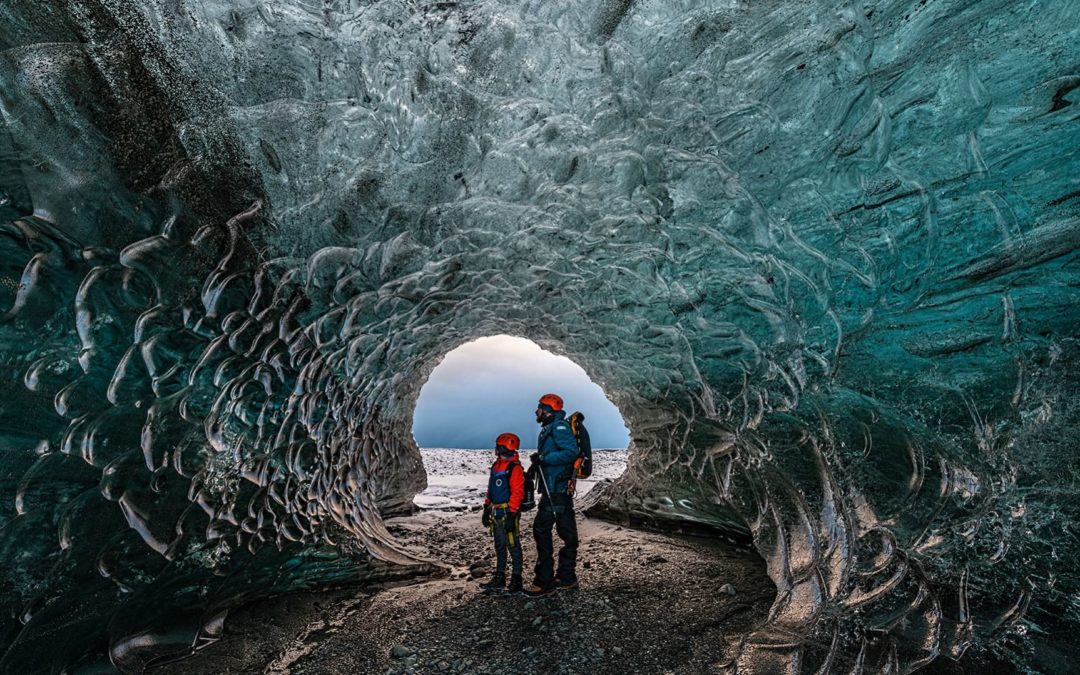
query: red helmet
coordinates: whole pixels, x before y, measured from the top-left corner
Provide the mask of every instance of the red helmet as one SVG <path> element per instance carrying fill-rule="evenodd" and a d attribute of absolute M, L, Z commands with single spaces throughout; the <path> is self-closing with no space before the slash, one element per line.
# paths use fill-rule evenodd
<path fill-rule="evenodd" d="M 518 451 L 520 444 L 520 440 L 518 436 L 512 433 L 504 433 L 499 435 L 496 441 L 496 447 L 500 447 L 500 446 L 512 451 Z"/>
<path fill-rule="evenodd" d="M 563 400 L 558 395 L 549 393 L 540 397 L 539 401 L 539 405 L 547 405 L 555 411 L 561 411 L 563 408 Z"/>

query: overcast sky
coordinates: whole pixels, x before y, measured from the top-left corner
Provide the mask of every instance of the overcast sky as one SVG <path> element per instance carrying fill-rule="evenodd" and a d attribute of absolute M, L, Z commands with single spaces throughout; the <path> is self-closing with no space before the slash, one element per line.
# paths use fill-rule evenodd
<path fill-rule="evenodd" d="M 583 411 L 594 448 L 627 448 L 629 437 L 620 413 L 580 367 L 567 358 L 551 354 L 529 340 L 503 335 L 478 339 L 450 352 L 434 370 L 421 390 L 414 416 L 413 433 L 419 447 L 493 448 L 495 438 L 502 432 L 513 432 L 522 439 L 522 448 L 535 449 L 539 426 L 535 421 L 536 400 L 544 393 L 556 393 L 563 398 L 568 414 L 576 410 Z"/>

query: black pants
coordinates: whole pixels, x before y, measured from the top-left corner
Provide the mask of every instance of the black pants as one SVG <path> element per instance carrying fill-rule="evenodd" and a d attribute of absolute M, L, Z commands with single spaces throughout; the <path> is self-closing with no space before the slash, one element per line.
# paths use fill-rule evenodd
<path fill-rule="evenodd" d="M 507 551 L 509 550 L 512 566 L 512 575 L 518 576 L 522 575 L 522 550 L 520 542 L 518 522 L 519 516 L 507 516 L 497 518 L 493 516 L 493 523 L 492 530 L 496 554 L 496 574 L 505 574 L 507 559 Z M 494 513 L 505 514 L 505 511 L 498 510 Z"/>
<path fill-rule="evenodd" d="M 555 494 L 551 501 L 546 495 L 541 498 L 533 525 L 533 532 L 536 544 L 537 556 L 534 583 L 541 587 L 552 587 L 556 575 L 553 573 L 554 559 L 554 546 L 552 532 L 553 526 L 563 543 L 558 556 L 558 578 L 566 583 L 576 582 L 576 564 L 578 541 L 577 529 L 572 498 L 564 494 Z"/>

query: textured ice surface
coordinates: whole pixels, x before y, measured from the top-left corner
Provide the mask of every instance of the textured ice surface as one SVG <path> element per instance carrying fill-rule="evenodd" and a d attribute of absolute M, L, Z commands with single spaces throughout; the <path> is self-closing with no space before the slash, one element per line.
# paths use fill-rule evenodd
<path fill-rule="evenodd" d="M 1077 564 L 1079 406 L 1076 400 L 1080 226 L 1080 21 L 1074 0 L 931 0 L 927 2 L 415 1 L 9 0 L 0 6 L 0 378 L 0 570 L 0 670 L 117 667 L 131 671 L 215 636 L 228 609 L 259 594 L 416 569 L 383 528 L 379 514 L 404 508 L 425 483 L 409 420 L 420 385 L 442 354 L 477 336 L 514 333 L 574 359 L 612 396 L 634 434 L 629 470 L 606 494 L 606 507 L 633 516 L 700 523 L 751 536 L 779 590 L 768 624 L 741 644 L 739 672 L 905 672 L 976 646 L 1044 671 L 1076 647 L 1080 593 Z"/>

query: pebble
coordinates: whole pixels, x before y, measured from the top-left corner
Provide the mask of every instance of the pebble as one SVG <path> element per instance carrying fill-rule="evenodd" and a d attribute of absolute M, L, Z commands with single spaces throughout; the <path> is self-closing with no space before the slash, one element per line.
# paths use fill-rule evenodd
<path fill-rule="evenodd" d="M 416 650 L 403 644 L 399 644 L 392 647 L 390 651 L 390 656 L 393 658 L 398 659 L 410 656 L 416 653 Z"/>
<path fill-rule="evenodd" d="M 737 592 L 734 586 L 730 583 L 726 583 L 720 588 L 720 592 L 725 593 L 730 596 L 736 596 Z"/>
<path fill-rule="evenodd" d="M 613 653 L 616 655 L 620 655 L 624 652 L 623 651 L 621 647 L 616 646 L 612 648 Z"/>

